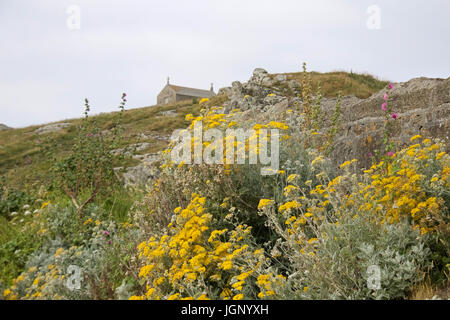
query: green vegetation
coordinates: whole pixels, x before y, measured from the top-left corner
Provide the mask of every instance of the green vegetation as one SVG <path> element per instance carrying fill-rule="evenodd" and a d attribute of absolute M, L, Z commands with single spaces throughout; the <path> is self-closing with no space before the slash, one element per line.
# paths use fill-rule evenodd
<path fill-rule="evenodd" d="M 0 176 L 5 176 L 8 182 L 8 187 L 37 190 L 43 182 L 48 183 L 49 178 L 48 173 L 50 168 L 46 156 L 41 151 L 44 138 L 33 132 L 41 126 L 32 126 L 24 128 L 0 131 Z M 131 143 L 137 142 L 141 133 L 149 133 L 169 135 L 177 128 L 184 128 L 188 123 L 185 119 L 185 115 L 191 113 L 195 115 L 199 113 L 200 107 L 197 101 L 188 101 L 169 105 L 145 107 L 127 110 L 123 116 L 122 122 L 124 129 L 124 138 Z M 316 93 L 319 80 L 321 82 L 321 94 L 326 97 L 337 97 L 340 90 L 343 96 L 353 94 L 358 97 L 364 98 L 380 90 L 386 86 L 387 82 L 381 81 L 370 75 L 342 72 L 334 72 L 326 73 L 310 72 L 312 83 L 312 91 Z M 62 156 L 68 153 L 77 134 L 77 127 L 82 123 L 82 119 L 69 119 L 63 121 L 74 125 L 57 132 L 45 135 L 46 140 L 52 140 L 56 146 L 55 155 Z M 102 130 L 109 130 L 113 127 L 117 111 L 93 116 L 98 127 Z M 148 142 L 153 145 L 149 148 L 138 153 L 156 152 L 163 149 L 168 143 L 157 139 L 150 138 L 138 140 L 142 142 Z M 303 79 L 303 72 L 287 73 L 288 79 L 293 79 L 301 83 Z M 161 111 L 176 110 L 177 114 L 173 117 L 168 117 L 161 115 Z M 212 102 L 218 105 L 224 101 L 225 97 L 213 97 Z"/>
<path fill-rule="evenodd" d="M 77 126 L 81 125 L 82 119 L 63 120 L 74 125 L 57 132 L 51 133 L 41 136 L 34 133 L 38 126 L 9 130 L 0 132 L 0 141 L 2 141 L 0 151 L 0 175 L 5 176 L 9 186 L 24 189 L 38 190 L 41 184 L 49 182 L 50 164 L 45 154 L 41 152 L 42 144 L 50 140 L 55 147 L 53 151 L 56 157 L 61 157 L 68 154 L 77 136 Z M 187 122 L 183 119 L 187 113 L 198 113 L 200 108 L 199 104 L 191 105 L 189 101 L 172 105 L 148 107 L 128 110 L 123 114 L 122 123 L 124 130 L 124 139 L 131 143 L 137 143 L 140 133 L 171 134 L 175 129 L 184 127 Z M 110 130 L 113 126 L 117 112 L 91 116 L 100 130 Z M 140 139 L 140 142 L 152 142 L 152 147 L 141 152 L 155 152 L 164 148 L 166 142 L 152 138 Z M 160 112 L 174 109 L 178 111 L 174 118 L 162 116 Z"/>
<path fill-rule="evenodd" d="M 322 96 L 328 97 L 337 97 L 340 91 L 343 95 L 341 96 L 354 95 L 359 98 L 366 98 L 375 93 L 385 88 L 388 83 L 387 81 L 382 81 L 371 75 L 367 74 L 350 73 L 342 71 L 337 71 L 335 72 L 324 73 L 314 72 L 308 72 L 312 81 L 312 88 L 313 92 L 316 92 L 320 82 Z M 301 71 L 296 73 L 287 73 L 287 80 L 295 80 L 301 83 L 303 79 L 303 74 Z"/>
<path fill-rule="evenodd" d="M 442 142 L 423 139 L 419 134 L 411 138 L 411 145 L 395 153 L 381 154 L 371 167 L 362 171 L 356 168 L 356 158 L 334 167 L 329 156 L 334 144 L 340 117 L 340 98 L 331 114 L 324 114 L 320 97 L 353 94 L 364 97 L 386 86 L 371 76 L 337 72 L 322 74 L 305 72 L 288 74 L 288 79 L 297 79 L 301 85 L 302 107 L 288 109 L 275 115 L 268 112 L 243 118 L 240 109 L 221 114 L 219 106 L 227 99 L 223 96 L 174 104 L 123 111 L 125 94 L 118 112 L 88 117 L 89 105 L 86 100 L 85 118 L 65 120 L 73 125 L 60 131 L 40 136 L 34 133 L 38 126 L 0 132 L 0 175 L 4 177 L 0 184 L 0 299 L 357 299 L 389 299 L 428 298 L 448 287 L 450 264 L 449 258 L 450 158 Z M 235 147 L 261 154 L 261 144 L 251 144 L 249 140 L 266 138 L 266 128 L 280 131 L 280 166 L 269 175 L 261 175 L 262 164 L 222 164 L 218 165 L 174 163 L 170 156 L 175 144 L 158 139 L 157 135 L 170 135 L 175 129 L 186 128 L 191 133 L 197 120 L 206 128 L 214 128 L 224 133 L 229 127 L 252 128 L 254 134 Z M 131 165 L 137 162 L 127 157 L 128 148 L 139 142 L 148 142 L 152 145 L 140 153 L 163 151 L 156 178 L 147 186 L 124 187 L 114 173 L 114 167 Z M 176 116 L 162 116 L 161 111 L 176 110 Z M 324 128 L 324 117 L 331 117 L 331 128 Z M 81 270 L 77 278 L 70 270 L 75 266 Z M 386 121 L 397 121 L 397 117 L 387 116 Z M 203 143 L 199 147 L 204 151 L 210 145 Z"/>

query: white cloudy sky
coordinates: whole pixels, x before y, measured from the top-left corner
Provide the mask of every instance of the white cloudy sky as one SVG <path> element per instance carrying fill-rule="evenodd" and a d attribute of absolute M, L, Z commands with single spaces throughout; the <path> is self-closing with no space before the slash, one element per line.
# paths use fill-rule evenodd
<path fill-rule="evenodd" d="M 216 89 L 230 85 L 233 80 L 247 81 L 255 67 L 263 67 L 273 73 L 300 71 L 302 61 L 306 61 L 310 69 L 315 71 L 350 70 L 371 73 L 384 79 L 403 81 L 420 76 L 448 78 L 450 74 L 450 0 L 399 1 L 366 0 L 275 0 L 211 0 L 207 1 L 155 0 L 0 0 L 0 122 L 15 127 L 19 127 L 81 116 L 84 97 L 90 98 L 94 113 L 116 110 L 122 92 L 127 92 L 129 108 L 153 105 L 156 101 L 156 95 L 165 84 L 168 75 L 175 84 L 208 89 L 212 81 Z M 68 9 L 73 4 L 81 9 L 80 30 L 72 30 L 67 27 Z M 380 10 L 380 29 L 369 29 L 367 8 L 375 4 Z"/>

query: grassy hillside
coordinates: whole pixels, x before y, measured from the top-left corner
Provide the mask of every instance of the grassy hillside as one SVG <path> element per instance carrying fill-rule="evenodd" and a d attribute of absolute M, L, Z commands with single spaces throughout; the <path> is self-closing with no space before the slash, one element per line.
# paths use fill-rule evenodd
<path fill-rule="evenodd" d="M 76 125 L 80 123 L 81 119 L 70 119 L 62 121 L 75 124 L 57 133 L 52 133 L 40 136 L 33 132 L 41 126 L 32 126 L 24 128 L 0 131 L 0 176 L 5 176 L 9 187 L 23 189 L 34 188 L 47 178 L 48 163 L 40 151 L 43 139 L 55 140 L 58 146 L 57 154 L 63 154 L 69 150 L 76 135 Z M 197 114 L 201 106 L 188 101 L 166 106 L 153 106 L 127 110 L 124 115 L 123 123 L 126 129 L 126 136 L 130 138 L 131 142 L 136 141 L 139 133 L 151 133 L 168 135 L 176 129 L 185 127 L 187 123 L 184 118 L 187 113 Z M 335 97 L 340 90 L 345 95 L 354 95 L 361 98 L 365 98 L 385 87 L 386 82 L 381 81 L 370 75 L 342 72 L 334 72 L 326 73 L 310 72 L 314 91 L 320 81 L 323 95 L 327 97 Z M 100 128 L 107 130 L 112 127 L 115 112 L 94 116 Z M 139 152 L 144 153 L 154 152 L 162 149 L 165 145 L 164 141 L 152 139 L 143 139 L 139 141 L 152 143 L 152 148 Z M 303 73 L 286 73 L 289 80 L 294 79 L 301 83 Z M 169 110 L 176 110 L 176 116 L 167 117 L 160 113 Z M 217 105 L 223 102 L 223 97 L 215 97 Z"/>
<path fill-rule="evenodd" d="M 384 88 L 388 83 L 387 81 L 383 81 L 369 74 L 350 73 L 342 71 L 337 71 L 335 72 L 322 73 L 316 72 L 308 72 L 311 77 L 313 90 L 317 91 L 317 86 L 320 82 L 322 95 L 326 97 L 336 97 L 341 90 L 343 96 L 354 95 L 359 98 L 366 98 Z M 295 80 L 301 83 L 303 76 L 303 72 L 298 72 L 294 73 L 287 73 L 287 80 Z"/>
<path fill-rule="evenodd" d="M 250 122 L 236 109 L 225 114 L 211 108 L 225 103 L 226 96 L 216 96 L 200 105 L 194 101 L 102 114 L 89 118 L 64 120 L 71 124 L 61 131 L 42 135 L 36 134 L 37 126 L 0 132 L 0 294 L 0 299 L 264 299 L 399 299 L 447 297 L 449 261 L 450 158 L 443 143 L 415 135 L 410 140 L 412 145 L 394 153 L 384 152 L 367 170 L 361 171 L 356 165 L 357 159 L 346 161 L 337 167 L 331 164 L 326 143 L 333 144 L 336 127 L 305 120 L 329 116 L 320 106 L 274 113 L 272 108 Z M 276 128 L 282 132 L 279 147 L 280 161 L 270 176 L 262 174 L 263 164 L 198 164 L 176 163 L 171 157 L 162 157 L 159 162 L 158 176 L 146 187 L 126 188 L 116 177 L 116 168 L 138 162 L 116 154 L 118 148 L 138 142 L 148 142 L 148 148 L 139 153 L 152 153 L 166 147 L 168 137 L 176 128 L 186 128 L 192 135 L 197 121 L 228 136 L 230 127 Z M 322 96 L 333 97 L 341 90 L 344 94 L 365 97 L 382 88 L 386 84 L 371 76 L 340 72 L 324 74 L 312 72 L 305 88 L 316 87 L 320 80 Z M 259 96 L 269 101 L 262 109 L 271 106 L 277 91 L 289 96 L 295 93 L 293 83 L 273 82 L 269 91 L 265 86 Z M 79 289 L 74 291 L 67 279 L 73 266 L 80 270 Z M 303 73 L 289 73 L 288 79 L 303 80 Z M 246 138 L 243 146 L 251 147 L 253 135 Z M 258 139 L 266 139 L 264 131 L 257 130 Z M 201 146 L 204 153 L 211 147 L 206 141 Z M 260 155 L 262 143 L 252 147 Z M 119 114 L 124 131 L 116 126 Z M 309 100 L 309 88 L 301 94 Z M 390 136 L 388 126 L 383 134 Z M 241 93 L 242 103 L 248 98 Z M 188 113 L 202 117 L 186 117 Z M 121 106 L 126 102 L 123 94 Z"/>
<path fill-rule="evenodd" d="M 25 189 L 32 188 L 40 184 L 45 177 L 49 165 L 40 150 L 43 143 L 48 139 L 56 142 L 58 147 L 57 154 L 62 155 L 70 149 L 77 132 L 77 125 L 81 123 L 81 119 L 70 119 L 62 121 L 74 124 L 60 131 L 43 135 L 38 135 L 33 132 L 40 126 L 32 126 L 24 128 L 0 131 L 0 176 L 4 175 L 9 186 L 15 188 Z M 187 113 L 197 113 L 200 108 L 198 104 L 184 102 L 172 105 L 147 107 L 129 110 L 124 113 L 123 122 L 125 129 L 125 136 L 132 142 L 136 142 L 140 133 L 153 133 L 167 135 L 171 134 L 174 129 L 184 127 L 186 123 L 184 118 Z M 93 117 L 102 131 L 112 128 L 115 112 L 97 115 Z M 146 150 L 142 150 L 141 153 L 155 152 L 162 149 L 165 145 L 164 141 L 150 138 L 148 139 L 140 139 L 140 142 L 147 142 L 152 143 L 152 147 Z M 161 115 L 161 111 L 176 110 L 176 115 L 169 117 Z"/>

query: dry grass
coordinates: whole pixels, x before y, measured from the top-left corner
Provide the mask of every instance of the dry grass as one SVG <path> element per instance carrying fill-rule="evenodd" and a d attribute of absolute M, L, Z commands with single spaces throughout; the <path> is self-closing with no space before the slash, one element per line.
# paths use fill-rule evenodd
<path fill-rule="evenodd" d="M 427 281 L 421 283 L 414 288 L 408 298 L 411 300 L 427 300 L 432 299 L 435 297 L 446 300 L 450 298 L 450 287 L 448 281 L 445 286 L 439 287 L 433 286 L 428 279 Z"/>
<path fill-rule="evenodd" d="M 371 75 L 367 74 L 350 73 L 342 71 L 338 71 L 334 72 L 325 73 L 313 72 L 307 72 L 311 77 L 313 87 L 313 91 L 316 91 L 318 83 L 320 82 L 322 95 L 329 97 L 336 97 L 341 90 L 344 96 L 349 95 L 354 95 L 359 98 L 366 98 L 384 88 L 389 83 L 386 81 L 382 81 Z M 303 72 L 298 72 L 296 73 L 286 73 L 288 80 L 295 80 L 301 84 L 303 77 Z"/>
<path fill-rule="evenodd" d="M 56 133 L 51 133 L 41 136 L 34 133 L 36 129 L 43 126 L 32 126 L 24 128 L 0 131 L 0 176 L 4 175 L 9 186 L 22 190 L 34 189 L 49 179 L 48 170 L 50 166 L 49 162 L 40 151 L 40 145 L 45 138 L 53 140 L 57 145 L 56 155 L 61 156 L 69 151 L 77 132 L 76 126 L 81 123 L 81 118 L 77 119 L 68 119 L 60 121 L 72 123 L 74 125 Z M 131 143 L 137 142 L 139 133 L 155 133 L 169 135 L 176 129 L 186 127 L 185 115 L 189 113 L 198 114 L 201 108 L 199 104 L 192 101 L 186 101 L 162 106 L 152 106 L 127 110 L 123 116 L 123 124 L 125 128 L 125 135 Z M 320 80 L 322 88 L 322 95 L 330 97 L 336 97 L 340 89 L 344 95 L 352 94 L 362 98 L 367 97 L 383 88 L 387 84 L 369 75 L 341 72 L 335 72 L 325 73 L 311 72 L 312 82 L 315 87 Z M 93 116 L 101 130 L 107 130 L 112 128 L 117 111 Z M 148 139 L 139 141 L 153 143 L 155 145 L 146 152 L 155 152 L 164 148 L 167 144 L 162 141 Z M 212 105 L 221 105 L 227 98 L 223 95 L 210 98 Z M 286 73 L 289 80 L 293 79 L 301 82 L 303 73 Z M 176 110 L 177 114 L 172 117 L 162 116 L 161 111 Z M 83 110 L 79 110 L 81 115 Z"/>

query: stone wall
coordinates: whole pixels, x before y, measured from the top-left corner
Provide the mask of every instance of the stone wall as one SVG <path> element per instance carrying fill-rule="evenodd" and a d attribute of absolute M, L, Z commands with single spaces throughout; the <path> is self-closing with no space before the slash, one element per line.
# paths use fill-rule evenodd
<path fill-rule="evenodd" d="M 394 88 L 390 93 L 390 104 L 394 112 L 398 112 L 398 117 L 394 122 L 392 138 L 400 148 L 410 143 L 410 137 L 419 134 L 425 137 L 443 139 L 447 146 L 447 151 L 450 151 L 450 78 L 440 79 L 416 78 L 404 83 L 394 84 Z M 341 162 L 352 157 L 357 158 L 363 166 L 369 165 L 371 161 L 368 153 L 379 147 L 384 127 L 384 111 L 380 110 L 385 90 L 381 91 L 366 99 L 359 99 L 355 98 L 345 99 L 342 104 L 342 124 L 336 142 L 336 148 L 332 157 Z M 334 108 L 334 101 L 329 101 L 325 104 L 327 109 Z"/>
<path fill-rule="evenodd" d="M 450 78 L 443 79 L 416 78 L 406 82 L 394 84 L 394 88 L 390 93 L 390 104 L 394 112 L 398 113 L 399 117 L 395 121 L 392 137 L 399 147 L 409 144 L 410 137 L 420 133 L 423 137 L 438 138 L 444 140 L 447 146 L 447 151 L 450 151 Z M 384 112 L 381 108 L 385 89 L 366 99 L 360 99 L 353 96 L 343 97 L 341 105 L 341 125 L 336 139 L 335 148 L 331 156 L 334 162 L 338 164 L 350 159 L 357 158 L 361 167 L 366 167 L 372 162 L 369 156 L 380 144 L 384 126 Z M 247 83 L 233 82 L 232 86 L 220 89 L 218 94 L 226 94 L 229 99 L 224 105 L 225 110 L 239 108 L 244 111 L 244 117 L 269 118 L 277 118 L 282 111 L 292 107 L 295 102 L 302 103 L 299 98 L 287 97 L 274 86 L 276 83 L 285 82 L 292 90 L 300 91 L 300 85 L 293 80 L 287 81 L 281 74 L 276 78 L 268 74 L 264 69 L 257 68 Z M 321 103 L 325 114 L 332 114 L 337 100 L 324 98 Z M 325 117 L 325 127 L 329 124 L 330 117 Z M 275 95 L 268 96 L 269 92 Z"/>

